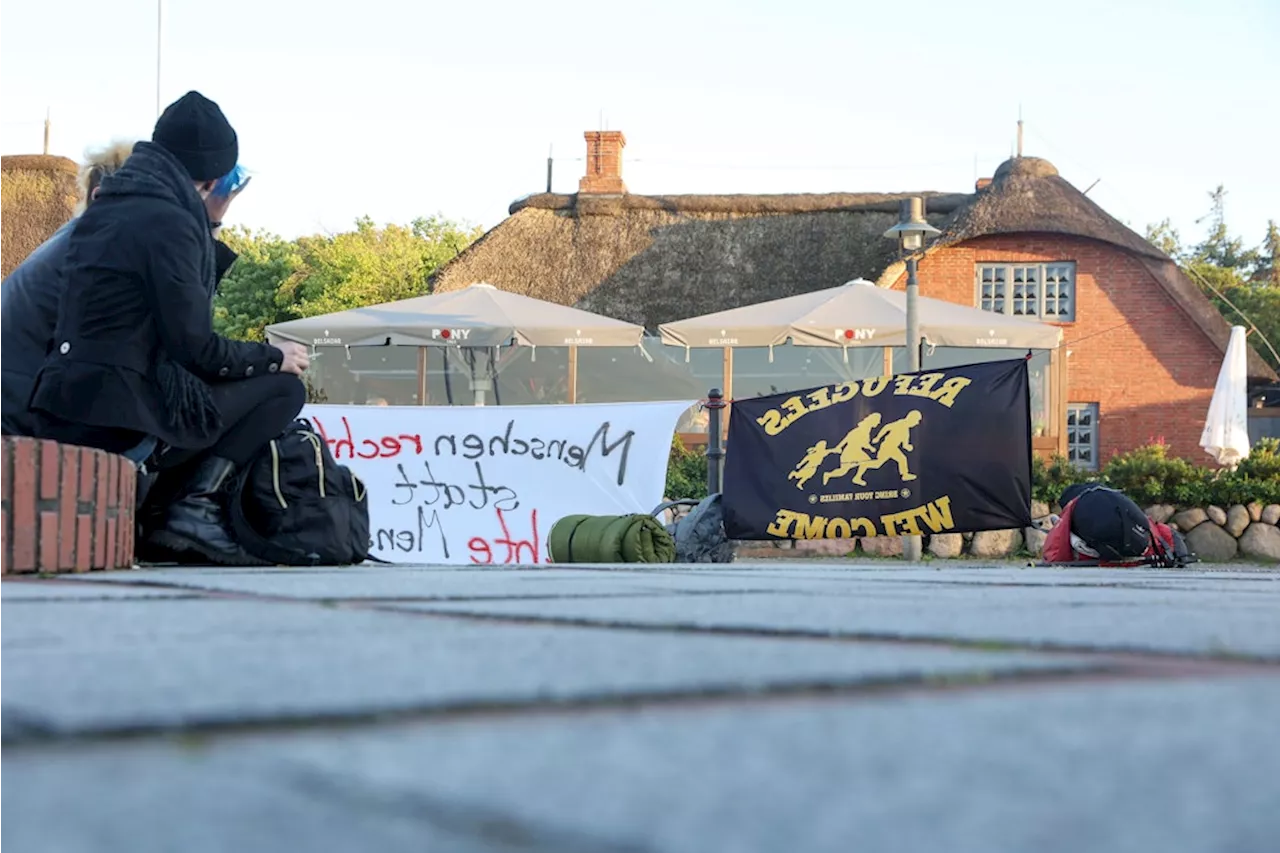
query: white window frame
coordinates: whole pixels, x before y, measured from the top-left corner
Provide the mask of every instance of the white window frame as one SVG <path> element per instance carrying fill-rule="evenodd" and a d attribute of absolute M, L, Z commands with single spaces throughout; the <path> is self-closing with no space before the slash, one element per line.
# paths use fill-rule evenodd
<path fill-rule="evenodd" d="M 1077 282 L 1077 265 L 1073 260 L 1041 263 L 988 262 L 975 264 L 975 307 L 1011 316 L 1024 316 L 1050 322 L 1074 322 L 1076 318 Z M 992 305 L 998 300 L 1004 301 L 999 311 Z M 1027 295 L 1028 285 L 1035 290 L 1033 297 Z M 1032 301 L 1033 311 L 1026 311 L 1028 301 Z M 1056 313 L 1045 313 L 1050 306 Z M 1052 306 L 1046 304 L 1049 299 L 1055 300 Z M 1064 311 L 1061 305 L 1063 299 L 1067 303 Z"/>
<path fill-rule="evenodd" d="M 1100 407 L 1098 403 L 1068 403 L 1066 423 L 1064 427 L 1067 441 L 1067 457 L 1072 464 L 1087 471 L 1100 471 L 1100 448 L 1099 431 Z M 1090 422 L 1086 428 L 1090 430 L 1088 443 L 1073 440 L 1080 428 L 1079 417 L 1081 413 L 1088 415 Z M 1082 461 L 1077 458 L 1077 449 L 1083 447 L 1088 448 L 1091 459 Z"/>

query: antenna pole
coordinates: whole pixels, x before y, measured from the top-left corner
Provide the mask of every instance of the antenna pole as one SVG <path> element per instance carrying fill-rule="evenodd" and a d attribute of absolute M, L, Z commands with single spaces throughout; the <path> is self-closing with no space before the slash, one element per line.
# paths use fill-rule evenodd
<path fill-rule="evenodd" d="M 549 146 L 549 151 L 547 161 L 547 172 L 546 191 L 549 195 L 552 191 L 553 158 L 553 145 Z"/>
<path fill-rule="evenodd" d="M 1023 155 L 1023 127 L 1022 110 L 1020 104 L 1019 109 L 1019 115 L 1017 123 L 1017 133 L 1016 156 L 1020 159 Z"/>
<path fill-rule="evenodd" d="M 162 95 L 162 57 L 164 0 L 157 0 L 157 32 L 156 55 L 156 116 L 161 115 L 163 106 Z"/>
<path fill-rule="evenodd" d="M 45 156 L 49 155 L 50 151 L 51 119 L 51 109 L 47 107 L 46 117 L 44 124 L 43 152 Z"/>

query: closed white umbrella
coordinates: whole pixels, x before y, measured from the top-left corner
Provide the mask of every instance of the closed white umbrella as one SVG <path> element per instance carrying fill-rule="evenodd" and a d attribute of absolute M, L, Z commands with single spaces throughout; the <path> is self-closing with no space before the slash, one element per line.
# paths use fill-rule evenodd
<path fill-rule="evenodd" d="M 1247 381 L 1248 371 L 1245 327 L 1234 325 L 1214 391 L 1200 445 L 1221 465 L 1233 468 L 1250 453 L 1247 417 Z"/>

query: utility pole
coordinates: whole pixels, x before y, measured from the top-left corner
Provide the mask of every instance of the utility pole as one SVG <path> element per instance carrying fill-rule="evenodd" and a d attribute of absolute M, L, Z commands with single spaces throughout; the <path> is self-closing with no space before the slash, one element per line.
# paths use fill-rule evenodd
<path fill-rule="evenodd" d="M 156 56 L 156 111 L 157 119 L 161 114 L 163 109 L 162 90 L 162 61 L 164 0 L 157 0 L 157 33 Z"/>

